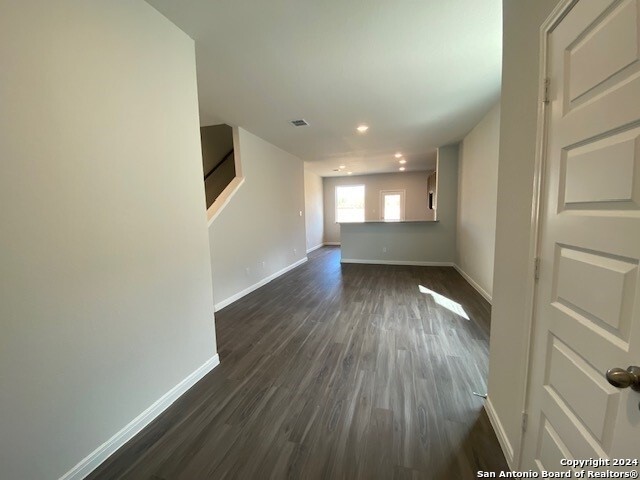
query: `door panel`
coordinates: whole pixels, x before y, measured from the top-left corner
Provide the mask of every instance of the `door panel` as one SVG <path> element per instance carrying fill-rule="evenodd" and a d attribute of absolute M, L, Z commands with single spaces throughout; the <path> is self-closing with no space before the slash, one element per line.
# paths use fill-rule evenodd
<path fill-rule="evenodd" d="M 560 463 L 562 459 L 568 459 L 572 458 L 570 453 L 565 445 L 560 438 L 558 434 L 549 421 L 542 415 L 541 420 L 540 437 L 537 452 L 537 461 L 541 470 L 554 471 Z"/>
<path fill-rule="evenodd" d="M 587 362 L 583 356 L 579 354 L 557 337 L 551 335 L 547 353 L 547 362 L 549 366 L 545 380 L 545 386 L 554 394 L 558 401 L 571 408 L 584 426 L 599 443 L 606 443 L 612 425 L 608 416 L 614 411 L 619 401 L 619 391 L 608 384 L 604 377 Z M 588 397 L 590 401 L 583 401 Z"/>
<path fill-rule="evenodd" d="M 556 284 L 554 300 L 562 304 L 626 341 L 628 337 L 633 306 L 635 302 L 636 280 L 638 276 L 638 261 L 610 257 L 600 252 L 589 252 L 558 245 L 558 257 L 556 261 Z"/>
<path fill-rule="evenodd" d="M 591 208 L 613 210 L 623 208 L 638 209 L 640 205 L 640 169 L 638 164 L 640 156 L 640 129 L 636 128 L 631 130 L 609 136 L 571 150 L 563 150 L 561 170 L 561 176 L 563 189 L 560 204 L 561 209 L 582 209 Z M 602 168 L 602 158 L 607 158 L 607 169 Z"/>
<path fill-rule="evenodd" d="M 640 364 L 640 161 L 640 21 L 640 0 L 580 0 L 548 35 L 548 68 L 550 85 L 550 101 L 547 108 L 547 140 L 541 203 L 539 248 L 540 274 L 535 293 L 533 333 L 527 406 L 530 420 L 524 439 L 521 467 L 556 471 L 567 470 L 559 464 L 559 458 L 639 458 L 640 393 L 611 386 L 603 375 L 608 369 Z M 631 470 L 634 466 L 616 467 L 610 470 Z"/>
<path fill-rule="evenodd" d="M 626 1 L 603 19 L 584 31 L 575 43 L 568 48 L 566 53 L 568 66 L 567 70 L 569 87 L 567 93 L 570 100 L 574 101 L 580 96 L 600 85 L 607 79 L 638 60 L 638 43 L 637 4 L 633 1 Z M 602 6 L 607 2 L 601 1 Z M 612 50 L 611 45 L 617 47 Z"/>

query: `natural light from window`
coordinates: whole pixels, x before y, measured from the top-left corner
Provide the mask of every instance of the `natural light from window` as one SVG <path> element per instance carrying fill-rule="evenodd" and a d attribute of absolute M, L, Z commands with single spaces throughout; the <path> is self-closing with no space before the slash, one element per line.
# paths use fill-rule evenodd
<path fill-rule="evenodd" d="M 397 221 L 401 220 L 401 196 L 398 192 L 397 194 L 384 194 L 384 221 Z"/>
<path fill-rule="evenodd" d="M 431 295 L 436 303 L 441 306 L 445 308 L 467 320 L 471 320 L 461 304 L 450 299 L 419 284 L 419 291 L 426 294 Z"/>
<path fill-rule="evenodd" d="M 356 185 L 352 186 L 336 186 L 336 222 L 340 223 L 351 222 L 364 222 L 365 216 L 365 189 L 364 185 Z"/>

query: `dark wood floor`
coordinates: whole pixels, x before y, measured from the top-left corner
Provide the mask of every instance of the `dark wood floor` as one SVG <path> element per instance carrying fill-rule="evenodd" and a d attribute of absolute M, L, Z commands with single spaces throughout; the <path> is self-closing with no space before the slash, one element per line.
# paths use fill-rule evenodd
<path fill-rule="evenodd" d="M 340 265 L 338 248 L 325 247 L 311 254 L 308 262 L 215 314 L 221 364 L 91 475 L 91 479 L 264 479 L 269 478 L 316 479 L 475 479 L 477 470 L 496 471 L 508 468 L 482 406 L 484 400 L 471 393 L 486 391 L 490 306 L 453 268 L 356 265 Z M 418 291 L 421 285 L 461 305 L 470 320 L 448 309 L 446 299 Z"/>

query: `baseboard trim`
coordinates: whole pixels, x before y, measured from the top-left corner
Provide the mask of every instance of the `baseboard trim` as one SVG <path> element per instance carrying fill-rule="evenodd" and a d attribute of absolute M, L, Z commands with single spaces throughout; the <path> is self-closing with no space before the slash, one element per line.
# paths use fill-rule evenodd
<path fill-rule="evenodd" d="M 214 309 L 216 312 L 263 286 L 280 276 L 308 261 L 306 255 L 304 258 L 282 269 L 239 292 L 215 304 Z"/>
<path fill-rule="evenodd" d="M 366 264 L 379 265 L 397 265 L 420 266 L 438 266 L 453 267 L 453 262 L 439 262 L 417 261 L 389 260 L 376 260 L 354 259 L 347 259 L 343 258 L 340 263 Z"/>
<path fill-rule="evenodd" d="M 164 411 L 188 390 L 220 363 L 218 353 L 201 366 L 166 393 L 123 428 L 108 440 L 92 452 L 61 477 L 59 480 L 82 480 L 87 476 Z"/>
<path fill-rule="evenodd" d="M 341 246 L 341 242 L 324 242 L 323 245 L 326 246 Z"/>
<path fill-rule="evenodd" d="M 469 275 L 460 267 L 456 264 L 453 264 L 454 267 L 473 288 L 491 304 L 492 304 L 492 296 L 487 292 Z"/>
<path fill-rule="evenodd" d="M 308 254 L 324 246 L 324 244 L 322 243 L 319 244 L 306 250 L 307 255 Z"/>
<path fill-rule="evenodd" d="M 491 402 L 490 398 L 487 398 L 485 402 L 484 407 L 490 422 L 496 434 L 497 438 L 509 466 L 513 471 L 514 467 L 513 463 L 514 457 L 514 453 L 512 445 L 509 441 L 503 426 Z"/>

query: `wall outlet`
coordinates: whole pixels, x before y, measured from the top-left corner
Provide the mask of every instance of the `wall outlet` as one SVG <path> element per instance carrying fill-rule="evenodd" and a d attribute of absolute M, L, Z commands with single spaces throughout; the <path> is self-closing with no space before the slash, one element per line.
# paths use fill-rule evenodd
<path fill-rule="evenodd" d="M 245 270 L 246 275 L 249 276 L 250 274 L 250 268 L 248 267 L 246 267 Z"/>
<path fill-rule="evenodd" d="M 387 246 L 383 247 L 382 251 L 384 252 L 382 253 L 387 253 L 387 247 L 385 247 Z"/>
<path fill-rule="evenodd" d="M 295 256 L 297 253 L 297 248 L 293 248 L 293 252 Z"/>
<path fill-rule="evenodd" d="M 303 212 L 301 209 L 299 212 L 299 216 L 302 217 L 303 216 Z"/>
<path fill-rule="evenodd" d="M 266 267 L 266 263 L 267 262 L 263 261 L 261 263 L 263 269 L 267 268 Z"/>

